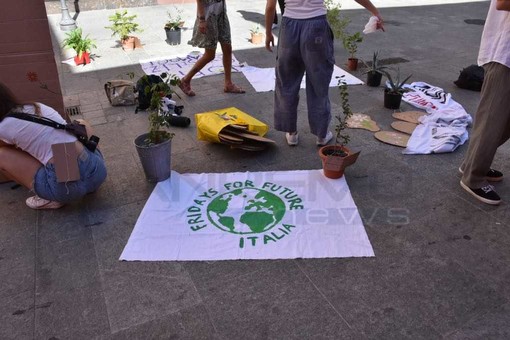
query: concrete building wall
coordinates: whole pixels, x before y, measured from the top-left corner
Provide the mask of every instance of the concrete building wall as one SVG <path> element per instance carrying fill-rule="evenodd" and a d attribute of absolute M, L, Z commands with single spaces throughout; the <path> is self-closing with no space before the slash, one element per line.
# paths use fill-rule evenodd
<path fill-rule="evenodd" d="M 20 100 L 30 102 L 36 101 L 44 103 L 54 108 L 64 116 L 64 107 L 58 74 L 53 52 L 49 27 L 44 2 L 37 0 L 14 1 L 2 0 L 0 15 L 0 41 L 2 45 L 0 52 L 0 81 L 7 85 Z M 38 81 L 31 81 L 26 77 L 29 72 L 33 75 L 37 75 Z M 41 84 L 45 84 L 52 92 L 41 88 Z"/>
<path fill-rule="evenodd" d="M 77 1 L 67 1 L 67 5 L 71 12 L 95 10 L 125 8 L 146 6 L 170 4 L 194 3 L 197 0 L 81 0 Z M 60 13 L 60 0 L 46 0 L 45 3 L 48 14 L 55 14 Z"/>

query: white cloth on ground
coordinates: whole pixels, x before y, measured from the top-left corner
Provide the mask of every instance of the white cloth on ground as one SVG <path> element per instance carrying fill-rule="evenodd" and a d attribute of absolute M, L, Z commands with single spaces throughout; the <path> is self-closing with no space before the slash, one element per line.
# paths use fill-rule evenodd
<path fill-rule="evenodd" d="M 241 68 L 242 72 L 257 92 L 261 92 L 274 91 L 275 85 L 275 68 L 259 68 L 247 65 Z M 339 77 L 343 77 L 343 79 L 347 85 L 358 85 L 363 84 L 363 81 L 350 74 L 334 64 L 334 68 L 332 78 L 329 87 L 334 87 L 338 86 Z M 306 74 L 302 80 L 300 87 L 302 89 L 306 88 Z"/>
<path fill-rule="evenodd" d="M 182 78 L 189 72 L 196 62 L 202 55 L 202 53 L 191 53 L 186 56 L 179 56 L 156 60 L 141 60 L 140 63 L 143 71 L 148 75 L 154 74 L 159 75 L 162 73 L 167 73 Z M 210 62 L 195 75 L 194 79 L 200 78 L 206 76 L 222 74 L 224 73 L 223 60 L 222 62 L 223 54 L 216 54 L 215 58 Z M 241 65 L 232 53 L 232 73 L 240 71 Z"/>
<path fill-rule="evenodd" d="M 413 132 L 406 148 L 403 152 L 405 154 L 419 154 L 442 153 L 452 152 L 467 141 L 468 137 L 467 127 L 472 124 L 472 119 L 462 106 L 451 98 L 451 94 L 447 93 L 441 88 L 422 82 L 415 82 L 405 86 L 413 91 L 403 94 L 403 100 L 408 103 L 414 106 L 425 110 L 428 114 L 420 117 L 420 123 Z"/>

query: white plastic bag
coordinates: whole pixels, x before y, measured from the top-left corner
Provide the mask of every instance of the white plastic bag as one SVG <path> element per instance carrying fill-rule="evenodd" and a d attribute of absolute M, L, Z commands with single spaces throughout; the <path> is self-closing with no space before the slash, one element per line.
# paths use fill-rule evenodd
<path fill-rule="evenodd" d="M 379 18 L 375 16 L 371 16 L 363 31 L 364 34 L 366 34 L 374 32 L 377 30 L 377 25 L 379 21 Z"/>

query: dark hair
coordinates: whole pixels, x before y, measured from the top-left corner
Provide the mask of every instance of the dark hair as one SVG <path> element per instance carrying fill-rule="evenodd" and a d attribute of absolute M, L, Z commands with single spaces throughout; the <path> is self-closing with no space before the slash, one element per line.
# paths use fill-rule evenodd
<path fill-rule="evenodd" d="M 0 81 L 0 121 L 12 110 L 17 107 L 25 105 L 33 105 L 35 109 L 36 114 L 40 115 L 40 110 L 39 106 L 35 103 L 20 103 L 16 98 L 10 89 L 4 84 Z"/>

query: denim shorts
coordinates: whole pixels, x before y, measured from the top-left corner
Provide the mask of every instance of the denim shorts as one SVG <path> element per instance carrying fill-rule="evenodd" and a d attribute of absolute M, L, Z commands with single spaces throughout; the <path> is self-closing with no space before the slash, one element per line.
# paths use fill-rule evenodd
<path fill-rule="evenodd" d="M 99 150 L 93 152 L 84 147 L 78 158 L 78 165 L 80 173 L 80 179 L 76 181 L 64 182 L 57 182 L 54 164 L 50 163 L 38 169 L 34 178 L 34 192 L 40 197 L 49 200 L 64 203 L 80 199 L 87 194 L 96 191 L 106 178 L 107 173 L 103 157 Z"/>

